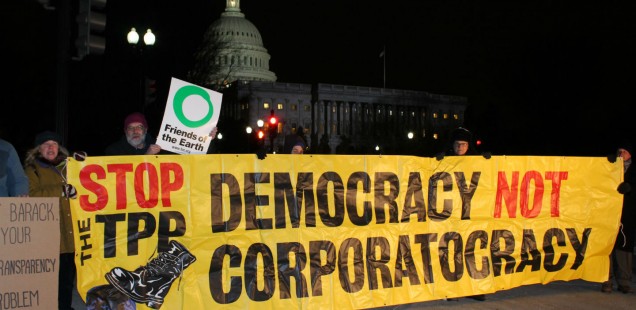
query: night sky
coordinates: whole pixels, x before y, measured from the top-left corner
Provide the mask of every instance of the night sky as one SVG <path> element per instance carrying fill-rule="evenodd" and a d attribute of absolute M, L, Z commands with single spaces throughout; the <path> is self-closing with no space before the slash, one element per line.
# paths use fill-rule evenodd
<path fill-rule="evenodd" d="M 383 87 L 383 64 L 379 54 L 386 46 L 386 87 L 468 97 L 469 105 L 465 126 L 479 136 L 494 154 L 525 155 L 602 156 L 612 151 L 616 141 L 626 135 L 633 137 L 636 54 L 636 3 L 629 1 L 618 3 L 602 1 L 567 4 L 563 1 L 453 1 L 446 0 L 370 1 L 319 0 L 291 1 L 242 0 L 241 10 L 260 32 L 271 58 L 270 67 L 280 82 L 323 83 Z M 148 109 L 152 132 L 158 129 L 171 76 L 184 80 L 193 63 L 193 55 L 209 25 L 220 16 L 225 7 L 225 0 L 136 1 L 132 0 L 108 0 L 107 47 L 104 56 L 90 56 L 81 61 L 68 61 L 69 101 L 67 146 L 97 154 L 121 135 L 124 115 L 139 109 L 138 86 L 140 60 L 126 42 L 125 35 L 133 25 L 141 32 L 150 26 L 157 37 L 157 45 L 143 53 L 147 74 L 158 80 L 159 105 Z M 58 69 L 58 11 L 45 10 L 36 0 L 5 0 L 0 15 L 3 55 L 3 101 L 4 111 L 0 119 L 0 135 L 14 144 L 21 155 L 30 147 L 36 132 L 55 128 Z"/>

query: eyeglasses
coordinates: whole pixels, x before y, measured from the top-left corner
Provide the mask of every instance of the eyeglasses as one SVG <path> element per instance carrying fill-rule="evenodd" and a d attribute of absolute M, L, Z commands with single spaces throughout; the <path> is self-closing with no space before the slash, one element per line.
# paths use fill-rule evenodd
<path fill-rule="evenodd" d="M 146 128 L 142 125 L 137 125 L 139 126 L 128 126 L 126 129 L 127 131 L 132 132 L 137 130 L 142 131 L 146 130 L 144 129 Z"/>

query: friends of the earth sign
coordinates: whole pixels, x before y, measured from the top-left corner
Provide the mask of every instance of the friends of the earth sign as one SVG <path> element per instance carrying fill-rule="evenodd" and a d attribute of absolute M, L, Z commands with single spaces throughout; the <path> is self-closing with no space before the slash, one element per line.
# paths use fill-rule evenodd
<path fill-rule="evenodd" d="M 253 155 L 157 156 L 93 157 L 81 162 L 69 161 L 69 181 L 76 186 L 80 197 L 73 201 L 74 218 L 83 231 L 76 229 L 78 288 L 83 298 L 94 299 L 96 289 L 117 293 L 121 300 L 141 308 L 206 309 L 217 307 L 244 309 L 259 307 L 274 308 L 337 309 L 367 308 L 495 292 L 529 284 L 578 279 L 602 283 L 608 278 L 609 257 L 618 229 L 622 198 L 615 190 L 622 178 L 622 163 L 610 163 L 604 158 L 545 157 L 447 157 L 442 160 L 405 156 L 272 155 L 260 161 Z"/>
<path fill-rule="evenodd" d="M 164 150 L 179 154 L 205 154 L 209 146 L 211 139 L 208 135 L 216 125 L 218 121 L 221 108 L 222 94 L 175 78 L 172 78 L 162 124 L 158 135 L 157 142 Z"/>

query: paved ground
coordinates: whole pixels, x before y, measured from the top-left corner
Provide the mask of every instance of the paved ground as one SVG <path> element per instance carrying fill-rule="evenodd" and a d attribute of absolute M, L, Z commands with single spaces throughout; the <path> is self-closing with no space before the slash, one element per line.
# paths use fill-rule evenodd
<path fill-rule="evenodd" d="M 636 293 L 624 294 L 615 290 L 612 294 L 600 293 L 600 284 L 578 280 L 567 282 L 555 282 L 545 285 L 535 285 L 525 286 L 509 290 L 497 292 L 486 297 L 486 301 L 478 301 L 467 298 L 461 298 L 449 301 L 442 300 L 379 308 L 383 310 L 392 309 L 398 310 L 431 309 L 443 309 L 447 310 L 460 309 L 464 310 L 505 309 L 523 310 L 528 309 L 556 309 L 596 310 L 601 309 L 632 310 L 636 309 Z M 632 287 L 636 287 L 635 281 Z"/>
<path fill-rule="evenodd" d="M 632 310 L 636 309 L 636 293 L 624 294 L 618 291 L 608 294 L 600 292 L 600 284 L 578 280 L 567 282 L 555 282 L 545 285 L 535 285 L 525 286 L 488 295 L 486 301 L 478 301 L 467 298 L 461 298 L 449 301 L 439 300 L 405 305 L 377 308 L 375 310 L 388 310 L 443 309 L 448 310 L 459 309 L 463 310 L 508 309 L 520 310 L 529 309 L 559 309 L 594 310 L 601 309 Z M 74 310 L 82 310 L 86 307 L 80 297 L 76 293 L 73 304 Z M 631 288 L 636 288 L 636 278 Z"/>

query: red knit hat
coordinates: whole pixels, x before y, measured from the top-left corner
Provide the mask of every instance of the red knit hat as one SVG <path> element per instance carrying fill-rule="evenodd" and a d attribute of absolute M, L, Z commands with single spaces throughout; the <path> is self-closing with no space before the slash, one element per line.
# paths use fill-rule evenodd
<path fill-rule="evenodd" d="M 146 119 L 144 115 L 138 112 L 136 112 L 129 115 L 125 118 L 124 125 L 124 130 L 126 130 L 129 125 L 136 122 L 141 123 L 144 127 L 148 127 Z"/>

